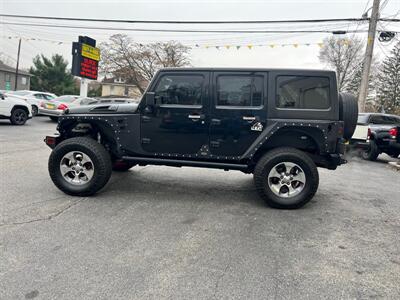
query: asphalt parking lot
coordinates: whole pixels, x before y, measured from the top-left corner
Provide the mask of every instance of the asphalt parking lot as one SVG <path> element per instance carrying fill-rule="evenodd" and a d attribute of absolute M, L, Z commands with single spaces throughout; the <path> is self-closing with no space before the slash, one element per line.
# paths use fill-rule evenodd
<path fill-rule="evenodd" d="M 44 135 L 55 132 L 55 124 L 44 117 L 37 117 L 23 126 L 12 126 L 6 121 L 0 121 L 0 299 L 236 299 L 305 299 L 328 298 L 335 299 L 400 298 L 400 174 L 387 166 L 385 157 L 377 162 L 365 162 L 353 157 L 348 164 L 335 171 L 320 170 L 320 187 L 314 199 L 302 209 L 289 211 L 266 208 L 256 195 L 251 176 L 239 172 L 190 168 L 136 167 L 124 174 L 114 174 L 105 189 L 92 198 L 78 198 L 65 195 L 52 184 L 47 172 L 47 161 L 50 151 L 43 142 Z"/>

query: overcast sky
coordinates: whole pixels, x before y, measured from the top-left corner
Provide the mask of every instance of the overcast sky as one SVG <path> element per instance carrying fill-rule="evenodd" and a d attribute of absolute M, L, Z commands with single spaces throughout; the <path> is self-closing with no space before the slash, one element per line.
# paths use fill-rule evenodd
<path fill-rule="evenodd" d="M 357 18 L 372 5 L 372 0 L 353 1 L 349 0 L 289 1 L 282 0 L 278 1 L 152 1 L 129 1 L 49 0 L 45 1 L 35 0 L 0 0 L 0 13 L 11 14 L 87 18 L 162 20 L 261 20 L 339 18 Z M 219 34 L 211 33 L 194 34 L 126 32 L 134 40 L 143 43 L 155 41 L 177 40 L 194 47 L 191 51 L 192 65 L 197 66 L 230 66 L 318 68 L 323 67 L 318 60 L 319 42 L 331 34 Z M 121 31 L 91 30 L 22 26 L 0 24 L 1 35 L 0 40 L 0 51 L 6 55 L 11 63 L 15 62 L 18 39 L 9 39 L 8 36 L 41 39 L 43 41 L 22 41 L 21 65 L 26 68 L 30 66 L 33 57 L 40 53 L 47 55 L 60 53 L 71 62 L 71 42 L 77 40 L 78 35 L 87 35 L 104 42 L 112 34 L 125 32 Z M 181 25 L 117 24 L 83 23 L 88 26 L 110 26 L 128 28 L 140 28 L 223 29 L 321 29 L 329 25 L 261 25 L 243 24 L 238 26 L 232 25 Z M 385 17 L 394 16 L 400 12 L 400 0 L 389 0 L 380 14 Z M 367 25 L 347 24 L 342 28 L 340 24 L 331 24 L 329 28 L 354 29 L 367 29 Z M 380 44 L 376 45 L 377 52 L 381 57 L 391 49 L 392 44 L 388 45 Z M 9 22 L 29 22 L 52 23 L 51 21 L 42 20 L 30 21 L 0 17 L 0 21 Z M 400 31 L 400 23 L 384 28 Z M 291 45 L 282 47 L 282 44 L 300 44 L 296 47 Z M 356 34 L 362 38 L 366 38 L 366 34 Z M 243 45 L 240 49 L 236 49 L 235 45 Z M 224 45 L 231 45 L 228 50 Z M 213 46 L 221 46 L 219 50 Z M 247 45 L 253 46 L 250 50 Z M 61 24 L 73 24 L 67 22 Z M 268 45 L 260 47 L 256 45 Z M 306 46 L 301 44 L 311 44 Z"/>

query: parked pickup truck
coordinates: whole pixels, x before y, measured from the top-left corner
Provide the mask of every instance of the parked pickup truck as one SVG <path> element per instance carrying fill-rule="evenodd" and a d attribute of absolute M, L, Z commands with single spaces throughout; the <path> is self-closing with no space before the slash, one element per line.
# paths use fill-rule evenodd
<path fill-rule="evenodd" d="M 60 116 L 57 127 L 59 134 L 45 137 L 45 143 L 53 149 L 50 156 L 48 166 L 51 179 L 58 188 L 67 194 L 81 196 L 92 195 L 105 186 L 111 175 L 112 170 L 125 171 L 136 165 L 164 165 L 178 167 L 184 166 L 239 170 L 245 173 L 253 173 L 256 190 L 269 206 L 280 208 L 298 208 L 307 203 L 316 193 L 319 182 L 318 167 L 334 170 L 339 165 L 345 163 L 343 156 L 346 142 L 353 134 L 357 120 L 357 101 L 353 95 L 338 92 L 335 72 L 329 71 L 278 69 L 247 69 L 174 68 L 160 70 L 154 77 L 140 103 L 120 104 L 104 104 L 69 108 Z"/>
<path fill-rule="evenodd" d="M 385 153 L 396 159 L 400 154 L 400 116 L 376 113 L 360 113 L 358 117 L 357 127 L 355 133 L 358 131 L 364 133 L 367 128 L 367 136 L 365 140 L 370 145 L 362 153 L 363 159 L 374 161 L 381 153 Z M 360 139 L 359 135 L 354 134 L 353 139 Z"/>

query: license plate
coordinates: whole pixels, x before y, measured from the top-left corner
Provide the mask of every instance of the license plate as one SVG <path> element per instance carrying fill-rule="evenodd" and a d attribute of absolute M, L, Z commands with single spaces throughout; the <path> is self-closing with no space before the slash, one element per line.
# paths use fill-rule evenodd
<path fill-rule="evenodd" d="M 55 109 L 55 105 L 53 104 L 46 104 L 46 108 L 49 109 Z"/>

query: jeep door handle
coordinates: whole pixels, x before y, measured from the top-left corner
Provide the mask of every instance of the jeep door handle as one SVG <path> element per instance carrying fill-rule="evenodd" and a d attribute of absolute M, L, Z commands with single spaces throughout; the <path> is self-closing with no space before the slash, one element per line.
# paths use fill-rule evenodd
<path fill-rule="evenodd" d="M 256 120 L 256 117 L 254 116 L 244 116 L 241 118 L 245 121 L 252 121 Z"/>
<path fill-rule="evenodd" d="M 212 120 L 211 118 L 211 125 L 221 125 L 221 121 L 222 120 L 213 118 Z"/>
<path fill-rule="evenodd" d="M 194 121 L 201 120 L 199 119 L 203 119 L 206 117 L 202 114 L 199 115 L 195 114 L 190 114 L 189 113 L 188 118 L 193 120 Z"/>

